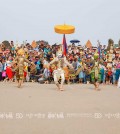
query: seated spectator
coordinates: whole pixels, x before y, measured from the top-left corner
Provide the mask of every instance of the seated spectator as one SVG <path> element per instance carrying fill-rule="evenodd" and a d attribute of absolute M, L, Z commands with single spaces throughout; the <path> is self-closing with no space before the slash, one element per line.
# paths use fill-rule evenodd
<path fill-rule="evenodd" d="M 49 83 L 50 71 L 47 67 L 47 65 L 44 65 L 44 70 L 42 76 L 41 74 L 41 78 L 38 79 L 39 83 L 42 84 L 42 83 L 47 84 Z"/>

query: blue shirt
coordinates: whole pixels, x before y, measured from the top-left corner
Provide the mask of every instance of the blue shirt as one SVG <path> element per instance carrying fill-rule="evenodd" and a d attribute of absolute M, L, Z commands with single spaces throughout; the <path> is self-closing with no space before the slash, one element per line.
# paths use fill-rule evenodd
<path fill-rule="evenodd" d="M 39 59 L 36 63 L 36 69 L 40 69 L 40 62 Z"/>

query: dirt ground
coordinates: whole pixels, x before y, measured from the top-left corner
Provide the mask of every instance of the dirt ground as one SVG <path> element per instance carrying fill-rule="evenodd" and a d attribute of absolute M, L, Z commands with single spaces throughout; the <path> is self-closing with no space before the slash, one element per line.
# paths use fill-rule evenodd
<path fill-rule="evenodd" d="M 101 91 L 95 91 L 93 85 L 80 84 L 64 85 L 65 91 L 57 91 L 55 84 L 47 84 L 49 85 L 34 83 L 25 83 L 21 89 L 17 88 L 16 83 L 0 83 L 0 134 L 120 134 L 120 89 L 112 85 L 100 85 Z"/>

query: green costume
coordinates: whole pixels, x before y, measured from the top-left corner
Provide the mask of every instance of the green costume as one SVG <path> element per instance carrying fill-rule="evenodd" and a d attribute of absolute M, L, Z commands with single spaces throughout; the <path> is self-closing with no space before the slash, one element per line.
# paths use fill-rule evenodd
<path fill-rule="evenodd" d="M 101 82 L 101 75 L 100 70 L 98 66 L 98 62 L 95 62 L 95 66 L 93 68 L 90 73 L 91 81 L 93 83 L 97 82 Z"/>

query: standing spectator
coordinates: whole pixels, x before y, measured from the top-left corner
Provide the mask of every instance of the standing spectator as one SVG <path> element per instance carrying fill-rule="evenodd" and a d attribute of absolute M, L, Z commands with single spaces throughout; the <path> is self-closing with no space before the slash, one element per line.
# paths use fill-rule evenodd
<path fill-rule="evenodd" d="M 116 65 L 114 64 L 112 69 L 113 75 L 113 82 L 112 80 L 113 84 L 115 84 L 115 80 L 116 72 Z"/>
<path fill-rule="evenodd" d="M 40 73 L 40 68 L 41 70 L 40 65 L 41 64 L 39 58 L 39 57 L 34 58 L 36 59 L 35 63 L 37 71 L 37 75 L 41 74 Z"/>
<path fill-rule="evenodd" d="M 2 72 L 2 79 L 5 80 L 6 76 L 6 65 L 7 67 L 6 59 L 4 57 L 2 60 L 3 69 Z"/>
<path fill-rule="evenodd" d="M 118 82 L 118 80 L 120 76 L 120 58 L 117 59 L 116 68 L 116 85 Z"/>
<path fill-rule="evenodd" d="M 0 58 L 0 81 L 2 81 L 2 72 L 3 68 L 2 61 Z"/>
<path fill-rule="evenodd" d="M 83 81 L 84 76 L 83 72 L 83 68 L 82 63 L 81 65 L 79 61 L 77 61 L 77 69 L 75 69 L 79 72 L 78 77 L 79 79 L 79 83 L 82 83 Z"/>
<path fill-rule="evenodd" d="M 104 83 L 104 77 L 105 73 L 104 66 L 100 64 L 99 65 L 101 77 L 101 83 Z"/>
<path fill-rule="evenodd" d="M 112 77 L 113 73 L 112 72 L 112 68 L 110 67 L 107 68 L 106 80 L 107 84 L 111 84 L 112 82 Z"/>

